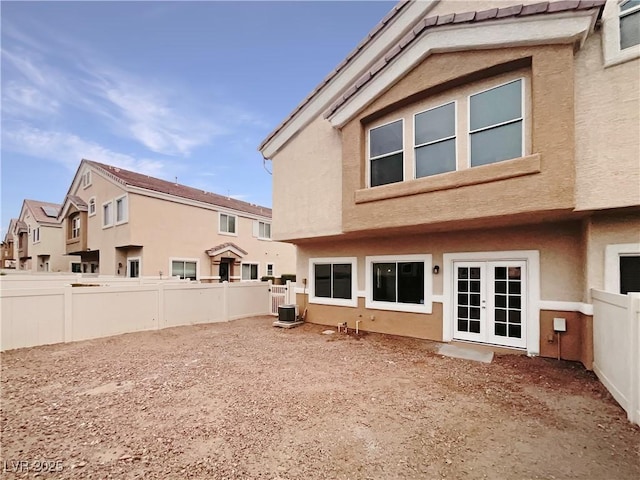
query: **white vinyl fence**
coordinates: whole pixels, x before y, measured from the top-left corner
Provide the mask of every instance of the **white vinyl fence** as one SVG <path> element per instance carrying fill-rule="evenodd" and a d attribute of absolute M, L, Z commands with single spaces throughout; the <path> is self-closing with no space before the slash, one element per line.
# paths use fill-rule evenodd
<path fill-rule="evenodd" d="M 228 321 L 238 318 L 269 314 L 269 285 L 265 283 L 243 283 L 201 284 L 178 282 L 161 282 L 154 284 L 124 284 L 105 286 L 60 286 L 43 288 L 15 289 L 1 288 L 0 293 L 0 351 L 25 347 L 90 339 L 132 332 L 158 329 L 175 326 Z"/>
<path fill-rule="evenodd" d="M 594 362 L 594 371 L 600 380 L 626 412 L 630 421 L 640 425 L 640 294 L 636 293 L 625 295 L 617 294 L 591 289 L 594 309 L 593 324 Z"/>

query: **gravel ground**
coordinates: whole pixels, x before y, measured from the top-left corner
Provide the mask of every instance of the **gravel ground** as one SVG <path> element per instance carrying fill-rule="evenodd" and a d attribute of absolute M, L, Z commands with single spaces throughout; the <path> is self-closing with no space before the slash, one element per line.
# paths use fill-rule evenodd
<path fill-rule="evenodd" d="M 640 430 L 627 422 L 625 415 L 592 373 L 573 363 L 520 356 L 498 356 L 491 365 L 437 356 L 432 342 L 371 334 L 358 337 L 342 334 L 322 335 L 323 327 L 308 324 L 288 331 L 271 327 L 272 316 L 212 325 L 185 327 L 2 353 L 1 429 L 3 478 L 43 478 L 362 479 L 525 479 L 640 479 Z M 58 472 L 38 473 L 42 460 L 54 462 L 45 466 Z"/>

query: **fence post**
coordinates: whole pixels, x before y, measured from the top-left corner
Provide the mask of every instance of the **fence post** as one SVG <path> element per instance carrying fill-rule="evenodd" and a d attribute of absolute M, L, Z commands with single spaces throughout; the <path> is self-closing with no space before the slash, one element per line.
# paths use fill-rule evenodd
<path fill-rule="evenodd" d="M 229 321 L 229 285 L 228 281 L 224 281 L 223 284 L 223 317 L 225 322 Z"/>
<path fill-rule="evenodd" d="M 629 333 L 631 338 L 630 345 L 630 357 L 630 387 L 629 404 L 628 419 L 633 423 L 640 425 L 640 354 L 640 294 L 628 293 L 627 313 L 629 324 Z"/>
<path fill-rule="evenodd" d="M 160 328 L 164 328 L 165 324 L 164 311 L 165 313 L 164 305 L 165 307 L 164 294 L 164 285 L 161 281 L 158 285 L 158 299 L 157 308 L 158 310 L 157 315 L 156 326 L 156 330 L 159 330 Z"/>
<path fill-rule="evenodd" d="M 63 287 L 64 299 L 63 307 L 64 311 L 64 335 L 63 333 L 64 342 L 67 343 L 73 341 L 73 287 L 70 285 L 66 285 Z"/>
<path fill-rule="evenodd" d="M 286 295 L 286 303 L 290 305 L 292 304 L 296 304 L 295 293 L 293 290 L 291 280 L 287 280 L 286 283 L 287 294 Z"/>

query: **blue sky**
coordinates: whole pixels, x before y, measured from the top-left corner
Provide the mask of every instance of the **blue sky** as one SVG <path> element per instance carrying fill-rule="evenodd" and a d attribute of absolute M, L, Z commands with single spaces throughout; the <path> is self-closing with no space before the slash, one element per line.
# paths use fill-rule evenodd
<path fill-rule="evenodd" d="M 368 1 L 348 2 L 1 2 L 2 133 L 1 163 L 1 224 L 3 235 L 10 218 L 18 215 L 24 198 L 61 203 L 82 157 L 138 171 L 218 193 L 226 194 L 254 203 L 271 206 L 271 178 L 263 168 L 257 145 L 365 36 L 397 2 Z"/>

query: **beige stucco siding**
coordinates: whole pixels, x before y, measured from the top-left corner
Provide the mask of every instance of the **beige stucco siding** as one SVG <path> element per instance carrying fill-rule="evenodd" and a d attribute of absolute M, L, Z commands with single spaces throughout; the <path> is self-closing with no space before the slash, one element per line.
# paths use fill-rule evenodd
<path fill-rule="evenodd" d="M 342 172 L 341 135 L 326 121 L 319 117 L 307 126 L 280 152 L 273 158 L 273 237 L 278 240 L 313 237 L 341 233 L 342 185 Z"/>
<path fill-rule="evenodd" d="M 587 40 L 583 49 L 576 54 L 575 70 L 576 146 L 576 209 L 586 210 L 640 205 L 640 58 L 605 68 L 603 63 L 602 36 L 599 31 Z"/>
<path fill-rule="evenodd" d="M 143 245 L 141 253 L 143 275 L 157 275 L 161 270 L 165 276 L 169 274 L 170 259 L 191 259 L 199 261 L 199 276 L 218 276 L 218 271 L 211 271 L 210 258 L 205 251 L 224 243 L 233 243 L 247 252 L 241 261 L 249 263 L 258 263 L 258 277 L 265 276 L 267 263 L 273 264 L 275 276 L 295 272 L 295 246 L 285 243 L 259 239 L 253 236 L 253 218 L 244 217 L 237 213 L 237 235 L 219 234 L 219 213 L 214 210 L 192 206 L 137 194 L 129 194 L 129 204 L 131 220 L 131 245 Z M 131 256 L 136 256 L 139 252 L 132 252 Z M 240 276 L 239 270 L 233 275 Z"/>
<path fill-rule="evenodd" d="M 442 266 L 443 253 L 508 251 L 517 250 L 540 250 L 541 300 L 579 302 L 583 301 L 582 265 L 583 261 L 582 244 L 582 227 L 580 222 L 569 222 L 507 228 L 463 232 L 439 233 L 409 236 L 382 236 L 370 239 L 350 240 L 303 244 L 298 247 L 297 275 L 298 279 L 309 278 L 309 259 L 320 257 L 358 257 L 358 291 L 365 291 L 365 256 L 381 255 L 432 254 L 432 264 Z M 443 277 L 442 273 L 433 276 L 433 295 L 443 294 Z"/>
<path fill-rule="evenodd" d="M 49 264 L 48 271 L 53 272 L 64 272 L 69 271 L 70 267 L 69 263 L 73 257 L 64 256 L 64 250 L 63 229 L 59 226 L 40 224 L 33 216 L 28 209 L 25 209 L 21 218 L 27 226 L 28 230 L 28 254 L 31 259 L 22 265 L 26 267 L 25 269 L 37 272 L 47 271 L 46 261 Z M 34 235 L 33 233 L 36 228 L 40 228 L 39 235 L 39 241 L 34 242 Z"/>

